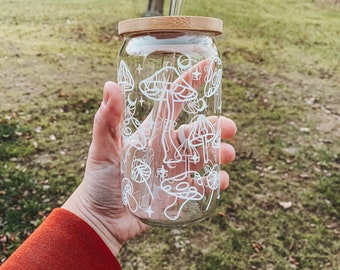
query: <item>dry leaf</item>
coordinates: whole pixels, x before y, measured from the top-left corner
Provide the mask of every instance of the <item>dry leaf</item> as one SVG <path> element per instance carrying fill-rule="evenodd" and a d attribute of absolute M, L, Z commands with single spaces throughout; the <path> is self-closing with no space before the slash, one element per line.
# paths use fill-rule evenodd
<path fill-rule="evenodd" d="M 226 213 L 224 212 L 218 212 L 218 215 L 224 217 L 226 217 Z"/>
<path fill-rule="evenodd" d="M 287 209 L 288 209 L 292 207 L 292 202 L 290 201 L 286 202 L 280 201 L 279 204 L 282 208 Z"/>
<path fill-rule="evenodd" d="M 4 233 L 3 235 L 0 235 L 0 242 L 2 243 L 6 243 L 7 239 L 7 237 Z"/>
<path fill-rule="evenodd" d="M 15 131 L 15 134 L 20 137 L 21 136 L 23 135 L 23 132 Z"/>
<path fill-rule="evenodd" d="M 263 250 L 263 246 L 261 244 L 257 243 L 253 243 L 252 246 L 254 250 L 258 253 L 262 250 Z"/>
<path fill-rule="evenodd" d="M 292 256 L 289 256 L 288 259 L 289 262 L 291 267 L 293 268 L 297 268 L 299 265 L 299 261 L 298 263 L 297 259 Z"/>
<path fill-rule="evenodd" d="M 333 265 L 329 262 L 327 262 L 326 264 L 325 262 L 325 267 L 331 267 Z"/>
<path fill-rule="evenodd" d="M 301 173 L 299 176 L 300 178 L 305 179 L 309 178 L 310 177 L 309 174 L 305 173 Z"/>

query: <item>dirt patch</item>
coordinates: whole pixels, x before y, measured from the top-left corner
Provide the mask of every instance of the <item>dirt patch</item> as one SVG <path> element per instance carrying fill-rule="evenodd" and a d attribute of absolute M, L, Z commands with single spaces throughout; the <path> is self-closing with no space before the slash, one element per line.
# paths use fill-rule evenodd
<path fill-rule="evenodd" d="M 317 132 L 320 137 L 318 143 L 328 143 L 334 145 L 333 149 L 335 154 L 340 152 L 340 95 L 339 97 L 340 90 L 336 82 L 340 80 L 334 79 L 332 84 L 331 84 L 323 79 L 317 78 L 310 78 L 306 77 L 301 85 L 304 87 L 305 91 L 304 101 L 309 110 L 306 114 L 306 122 L 313 124 L 310 132 Z"/>
<path fill-rule="evenodd" d="M 315 0 L 315 2 L 319 5 L 323 6 L 328 5 L 340 5 L 340 1 L 338 0 Z"/>

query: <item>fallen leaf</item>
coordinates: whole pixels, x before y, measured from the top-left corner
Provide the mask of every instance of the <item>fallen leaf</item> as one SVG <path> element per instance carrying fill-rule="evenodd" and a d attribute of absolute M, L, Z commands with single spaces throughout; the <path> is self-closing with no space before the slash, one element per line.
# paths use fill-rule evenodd
<path fill-rule="evenodd" d="M 19 137 L 23 135 L 23 132 L 15 131 L 15 134 Z"/>
<path fill-rule="evenodd" d="M 301 178 L 306 179 L 310 177 L 309 174 L 305 173 L 302 173 L 298 176 Z"/>
<path fill-rule="evenodd" d="M 301 127 L 300 130 L 302 132 L 307 133 L 311 130 L 309 128 L 305 127 Z"/>
<path fill-rule="evenodd" d="M 289 262 L 291 267 L 293 268 L 297 268 L 299 265 L 299 263 L 295 257 L 291 256 L 289 256 L 288 259 Z"/>
<path fill-rule="evenodd" d="M 17 238 L 17 233 L 15 232 L 13 233 L 11 233 L 9 238 L 10 240 L 10 241 L 14 242 Z"/>
<path fill-rule="evenodd" d="M 254 250 L 258 253 L 262 250 L 263 250 L 263 246 L 261 244 L 257 243 L 253 243 L 252 246 Z"/>
<path fill-rule="evenodd" d="M 286 202 L 280 201 L 279 204 L 282 208 L 287 209 L 288 209 L 292 207 L 292 202 L 290 201 Z"/>
<path fill-rule="evenodd" d="M 7 239 L 7 236 L 5 235 L 0 235 L 0 242 L 2 243 L 6 243 Z"/>
<path fill-rule="evenodd" d="M 224 217 L 226 217 L 226 213 L 224 212 L 218 212 L 218 215 Z"/>

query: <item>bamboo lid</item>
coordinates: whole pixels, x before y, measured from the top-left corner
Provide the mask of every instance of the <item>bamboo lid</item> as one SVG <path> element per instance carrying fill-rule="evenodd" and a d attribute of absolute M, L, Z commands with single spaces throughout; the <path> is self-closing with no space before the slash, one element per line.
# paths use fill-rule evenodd
<path fill-rule="evenodd" d="M 189 31 L 193 31 L 206 32 L 210 34 L 217 35 L 222 34 L 223 30 L 223 21 L 219 19 L 210 17 L 186 16 L 158 16 L 156 17 L 148 17 L 131 19 L 119 22 L 118 27 L 118 34 L 121 35 L 136 34 L 156 32 L 168 32 Z"/>

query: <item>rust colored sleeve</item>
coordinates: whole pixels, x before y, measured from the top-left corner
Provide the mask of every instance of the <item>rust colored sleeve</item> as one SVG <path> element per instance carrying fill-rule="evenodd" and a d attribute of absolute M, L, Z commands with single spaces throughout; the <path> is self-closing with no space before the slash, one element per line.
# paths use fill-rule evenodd
<path fill-rule="evenodd" d="M 46 219 L 33 233 L 5 262 L 0 268 L 3 270 L 13 269 L 18 270 L 65 270 L 72 270 L 76 269 L 87 270 L 99 269 L 104 270 L 108 269 L 113 270 L 121 270 L 120 264 L 103 241 L 91 227 L 83 220 L 74 214 L 64 209 L 58 208 L 53 210 Z"/>

